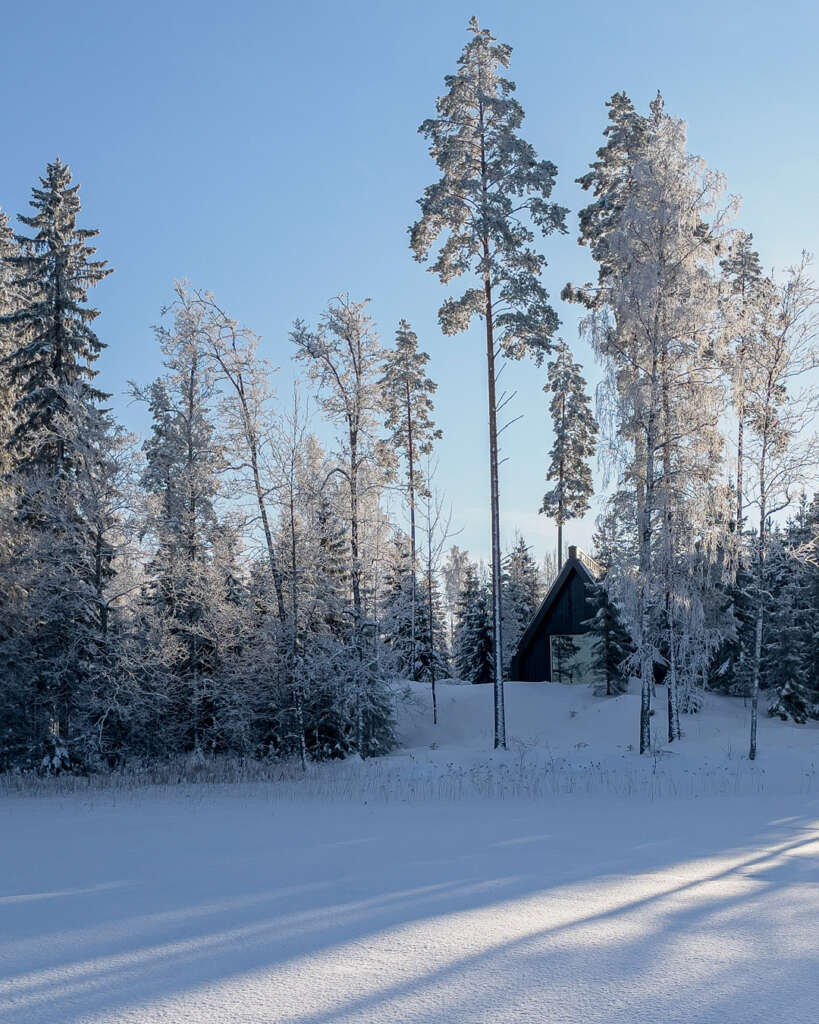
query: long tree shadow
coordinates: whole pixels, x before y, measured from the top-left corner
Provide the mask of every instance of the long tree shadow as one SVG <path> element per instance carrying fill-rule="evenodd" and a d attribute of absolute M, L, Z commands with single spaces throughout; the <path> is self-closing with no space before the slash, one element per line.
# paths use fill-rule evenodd
<path fill-rule="evenodd" d="M 210 987 L 319 959 L 331 961 L 336 952 L 418 926 L 465 928 L 475 912 L 499 916 L 548 896 L 552 909 L 573 891 L 606 893 L 602 909 L 571 909 L 564 919 L 538 928 L 538 918 L 521 934 L 460 956 L 452 954 L 432 970 L 426 962 L 412 977 L 375 979 L 358 995 L 341 992 L 328 1008 L 293 1012 L 271 1005 L 268 1019 L 317 1024 L 346 1020 L 447 1021 L 440 1011 L 442 994 L 455 987 L 459 991 L 456 1021 L 479 1019 L 479 1000 L 488 998 L 480 977 L 494 978 L 492 966 L 513 964 L 518 977 L 515 999 L 528 993 L 542 1000 L 566 985 L 578 957 L 560 943 L 589 940 L 624 990 L 635 986 L 645 964 L 658 955 L 673 955 L 675 945 L 718 929 L 717 918 L 756 900 L 816 881 L 815 865 L 804 854 L 818 841 L 812 816 L 758 822 L 735 831 L 725 822 L 711 834 L 670 836 L 662 827 L 635 842 L 628 828 L 607 837 L 605 830 L 619 815 L 580 810 L 566 803 L 512 807 L 486 803 L 479 818 L 467 808 L 369 810 L 365 825 L 377 834 L 361 844 L 361 822 L 331 818 L 321 837 L 290 835 L 268 851 L 268 871 L 263 871 L 266 829 L 253 831 L 252 814 L 244 820 L 247 836 L 222 836 L 202 873 L 202 857 L 188 871 L 158 859 L 154 890 L 148 877 L 117 889 L 123 901 L 94 904 L 97 893 L 76 894 L 67 915 L 29 912 L 72 897 L 70 890 L 51 889 L 54 899 L 32 902 L 25 917 L 16 903 L 1 931 L 0 1015 L 1 1021 L 70 1022 L 93 1014 L 134 1012 L 129 1019 L 140 1020 L 138 1008 Z M 709 973 L 711 1009 L 725 1004 L 723 970 Z M 611 942 L 612 922 L 639 920 L 638 934 Z M 618 890 L 639 877 L 651 891 L 635 899 Z M 750 875 L 754 882 L 742 892 L 721 893 L 721 886 Z M 193 893 L 218 888 L 222 871 L 222 899 L 192 901 Z M 642 808 L 624 803 L 625 815 L 640 827 Z M 401 826 L 429 829 L 428 835 L 401 834 Z M 572 842 L 574 861 L 552 845 Z M 164 886 L 163 871 L 172 868 L 176 889 Z M 594 1020 L 621 1020 L 600 1006 Z M 545 811 L 551 816 L 548 833 L 537 828 Z M 268 885 L 278 870 L 287 877 L 277 888 Z M 708 870 L 709 861 L 731 861 L 726 866 Z M 741 974 L 742 958 L 725 967 Z M 219 825 L 204 814 L 204 831 Z M 797 955 L 787 976 L 803 964 Z M 647 994 L 660 1006 L 666 996 Z M 607 998 L 617 1004 L 616 985 Z M 179 852 L 169 842 L 166 856 Z"/>

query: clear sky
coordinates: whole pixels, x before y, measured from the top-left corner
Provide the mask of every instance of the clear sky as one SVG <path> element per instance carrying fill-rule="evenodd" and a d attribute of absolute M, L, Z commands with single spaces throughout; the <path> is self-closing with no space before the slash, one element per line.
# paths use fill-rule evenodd
<path fill-rule="evenodd" d="M 438 382 L 437 419 L 442 429 L 439 480 L 452 499 L 458 544 L 483 557 L 489 549 L 485 368 L 480 323 L 455 339 L 441 336 L 435 312 L 447 291 L 410 256 L 406 227 L 416 218 L 416 200 L 437 171 L 416 128 L 429 115 L 465 41 L 470 14 L 514 48 L 511 72 L 527 117 L 523 134 L 560 169 L 554 198 L 570 208 L 569 235 L 545 240 L 546 280 L 569 340 L 593 383 L 599 377 L 588 350 L 577 338 L 577 312 L 558 300 L 562 284 L 594 274 L 587 253 L 576 245 L 576 213 L 586 198 L 574 183 L 601 144 L 606 97 L 624 89 L 643 110 L 660 87 L 669 112 L 689 121 L 690 148 L 727 175 L 729 190 L 745 197 L 738 223 L 753 232 L 764 262 L 781 268 L 796 260 L 802 248 L 819 251 L 819 5 L 808 0 L 655 3 L 440 2 L 222 2 L 180 0 L 3 4 L 1 206 L 11 214 L 26 211 L 32 183 L 58 153 L 82 185 L 83 225 L 101 228 L 98 251 L 117 271 L 94 291 L 100 337 L 110 346 L 100 361 L 100 385 L 113 393 L 120 418 L 132 429 L 145 429 L 144 414 L 124 397 L 126 380 L 149 381 L 161 368 L 151 328 L 177 277 L 213 291 L 224 308 L 264 336 L 263 351 L 281 368 L 279 392 L 286 396 L 293 374 L 288 329 L 296 316 L 313 323 L 332 295 L 373 298 L 371 310 L 387 343 L 401 317 L 409 318 L 431 358 L 431 373 Z M 508 415 L 524 417 L 503 434 L 502 517 L 506 542 L 519 527 L 539 558 L 556 543 L 552 524 L 537 514 L 550 442 L 542 372 L 525 362 L 507 367 L 503 386 L 518 393 Z M 594 515 L 567 530 L 569 540 L 588 545 Z"/>

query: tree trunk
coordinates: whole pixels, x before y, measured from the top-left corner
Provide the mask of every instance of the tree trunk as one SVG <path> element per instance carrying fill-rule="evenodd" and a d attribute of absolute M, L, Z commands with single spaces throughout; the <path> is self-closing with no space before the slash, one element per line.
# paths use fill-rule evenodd
<path fill-rule="evenodd" d="M 758 704 L 760 681 L 764 609 L 764 573 L 766 517 L 766 469 L 768 418 L 766 414 L 759 472 L 759 486 L 760 506 L 759 529 L 757 543 L 757 568 L 756 575 L 757 591 L 753 675 L 752 681 L 749 759 L 755 761 L 757 750 Z"/>
<path fill-rule="evenodd" d="M 563 533 L 564 511 L 564 464 L 563 447 L 561 441 L 561 455 L 559 466 L 558 495 L 559 493 L 558 505 L 557 526 L 558 530 L 557 543 L 557 556 L 558 574 L 561 571 L 563 562 Z M 561 433 L 563 438 L 565 438 L 565 394 L 561 402 Z"/>
<path fill-rule="evenodd" d="M 410 509 L 411 575 L 411 623 L 410 674 L 412 679 L 416 679 L 416 626 L 417 604 L 416 557 L 416 533 L 414 473 L 414 450 L 411 399 L 408 380 L 406 386 L 406 393 L 408 476 L 408 493 Z"/>
<path fill-rule="evenodd" d="M 652 361 L 650 388 L 650 403 L 644 453 L 645 461 L 643 504 L 640 511 L 639 560 L 640 585 L 639 604 L 640 669 L 641 673 L 640 744 L 640 755 L 650 749 L 651 690 L 653 679 L 653 658 L 649 649 L 648 628 L 647 589 L 651 571 L 651 546 L 652 520 L 655 484 L 654 477 L 654 464 L 656 449 L 656 402 L 657 358 L 655 345 Z"/>
<path fill-rule="evenodd" d="M 488 233 L 483 234 L 483 248 L 487 365 L 490 466 L 491 548 L 492 569 L 493 635 L 494 734 L 494 748 L 506 749 L 505 713 L 503 679 L 502 647 L 501 574 L 501 556 L 499 510 L 499 475 L 495 361 L 492 292 L 490 273 L 490 250 Z M 480 114 L 481 164 L 482 188 L 485 202 L 488 192 L 488 174 L 486 165 L 483 112 L 481 107 Z"/>
<path fill-rule="evenodd" d="M 427 543 L 427 588 L 429 631 L 428 640 L 429 644 L 432 700 L 433 712 L 433 723 L 437 725 L 438 721 L 436 682 L 435 651 L 433 613 L 433 581 L 432 576 L 433 570 L 432 547 L 432 521 L 428 518 Z"/>

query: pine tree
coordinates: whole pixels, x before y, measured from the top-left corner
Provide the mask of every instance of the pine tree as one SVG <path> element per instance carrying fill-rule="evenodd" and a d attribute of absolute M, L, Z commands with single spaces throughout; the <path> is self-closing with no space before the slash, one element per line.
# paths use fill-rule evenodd
<path fill-rule="evenodd" d="M 403 456 L 406 462 L 406 491 L 410 514 L 411 616 L 411 652 L 409 661 L 412 666 L 415 662 L 414 649 L 418 632 L 416 621 L 417 593 L 416 495 L 426 487 L 419 465 L 419 457 L 431 453 L 433 440 L 441 438 L 442 432 L 435 428 L 432 418 L 433 407 L 432 398 L 437 386 L 426 374 L 427 353 L 418 350 L 418 338 L 406 320 L 401 320 L 396 335 L 395 349 L 387 352 L 384 363 L 384 373 L 380 383 L 383 390 L 386 415 L 385 425 L 389 433 L 388 443 Z"/>
<path fill-rule="evenodd" d="M 567 521 L 583 516 L 588 509 L 593 490 L 589 461 L 594 454 L 597 425 L 592 414 L 580 365 L 573 360 L 569 346 L 560 338 L 556 347 L 556 356 L 548 365 L 548 380 L 543 390 L 552 394 L 550 406 L 554 436 L 554 443 L 550 453 L 551 460 L 546 479 L 557 483 L 544 496 L 540 512 L 555 520 L 558 532 L 558 571 L 562 567 L 563 553 L 563 526 Z"/>
<path fill-rule="evenodd" d="M 752 338 L 759 328 L 760 301 L 763 275 L 759 254 L 751 248 L 753 236 L 743 231 L 738 231 L 731 245 L 729 255 L 720 264 L 727 291 L 723 314 L 732 343 L 726 353 L 727 374 L 731 383 L 732 400 L 737 419 L 736 460 L 736 530 L 742 532 L 744 519 L 744 435 L 750 368 L 748 364 L 749 351 L 753 343 Z"/>
<path fill-rule="evenodd" d="M 443 174 L 438 182 L 427 187 L 419 202 L 422 217 L 411 227 L 411 246 L 417 261 L 425 262 L 441 233 L 449 233 L 430 269 L 445 283 L 468 271 L 476 276 L 479 287 L 470 287 L 458 298 L 448 298 L 440 308 L 439 319 L 445 335 L 465 331 L 474 315 L 485 320 L 488 389 L 494 664 L 494 747 L 506 747 L 502 668 L 501 552 L 500 535 L 495 351 L 516 359 L 530 352 L 538 362 L 549 349 L 558 320 L 539 277 L 545 260 L 532 246 L 534 234 L 523 219 L 525 214 L 542 234 L 565 230 L 565 209 L 548 201 L 558 171 L 553 163 L 537 159 L 534 148 L 518 134 L 525 113 L 513 95 L 515 84 L 500 73 L 510 65 L 511 47 L 497 42 L 473 17 L 468 27 L 473 36 L 458 59 L 458 72 L 445 78 L 447 93 L 436 101 L 437 117 L 424 121 L 419 130 L 430 142 L 430 153 Z"/>

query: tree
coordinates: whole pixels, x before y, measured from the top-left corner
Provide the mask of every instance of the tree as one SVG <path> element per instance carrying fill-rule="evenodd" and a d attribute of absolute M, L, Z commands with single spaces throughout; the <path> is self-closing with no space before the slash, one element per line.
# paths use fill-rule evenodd
<path fill-rule="evenodd" d="M 416 542 L 416 496 L 426 488 L 424 478 L 419 468 L 419 457 L 431 454 L 433 440 L 441 438 L 442 432 L 435 428 L 431 415 L 433 410 L 432 396 L 438 386 L 426 375 L 427 353 L 418 350 L 418 338 L 406 320 L 401 320 L 396 335 L 395 349 L 386 353 L 381 381 L 386 413 L 386 427 L 389 432 L 388 442 L 394 450 L 401 452 L 406 461 L 406 491 L 410 514 L 411 615 L 410 664 L 415 664 L 417 587 L 416 582 L 417 547 Z"/>
<path fill-rule="evenodd" d="M 0 208 L 0 475 L 5 475 L 11 468 L 9 445 L 14 426 L 14 418 L 13 411 L 16 397 L 9 374 L 8 359 L 14 349 L 14 337 L 12 327 L 7 319 L 15 310 L 19 299 L 13 278 L 12 258 L 20 254 L 7 214 Z"/>
<path fill-rule="evenodd" d="M 464 584 L 466 572 L 470 563 L 468 552 L 461 550 L 457 545 L 453 545 L 449 550 L 447 557 L 442 568 L 444 591 L 449 622 L 449 646 L 454 649 L 455 639 L 455 625 L 460 597 Z"/>
<path fill-rule="evenodd" d="M 455 643 L 455 664 L 459 677 L 472 683 L 487 683 L 495 678 L 493 659 L 494 655 L 492 621 L 491 586 L 486 579 L 481 578 L 476 567 L 471 563 L 467 569 L 460 601 Z"/>
<path fill-rule="evenodd" d="M 543 391 L 552 394 L 550 406 L 554 436 L 554 442 L 550 454 L 551 460 L 546 478 L 557 482 L 544 496 L 540 512 L 555 520 L 558 531 L 558 571 L 563 566 L 563 526 L 569 520 L 581 517 L 588 509 L 593 490 L 589 461 L 594 454 L 597 425 L 591 412 L 585 381 L 581 374 L 581 366 L 573 360 L 569 346 L 561 338 L 557 345 L 555 358 L 548 365 L 548 380 Z"/>
<path fill-rule="evenodd" d="M 159 622 L 158 631 L 168 641 L 170 670 L 165 683 L 171 700 L 168 725 L 176 727 L 172 735 L 177 748 L 198 751 L 207 746 L 205 738 L 212 734 L 212 683 L 219 657 L 217 640 L 210 627 L 216 613 L 211 567 L 220 524 L 216 508 L 225 461 L 217 436 L 214 415 L 217 393 L 213 370 L 202 350 L 202 308 L 183 295 L 171 309 L 173 326 L 155 328 L 165 357 L 166 375 L 156 380 L 147 390 L 134 389 L 134 394 L 148 403 L 152 418 L 152 436 L 144 443 L 145 465 L 141 482 L 152 499 L 144 532 L 154 540 L 146 602 Z"/>
<path fill-rule="evenodd" d="M 540 362 L 559 323 L 540 279 L 545 260 L 532 246 L 535 228 L 544 234 L 565 230 L 565 209 L 548 201 L 558 171 L 552 162 L 537 159 L 534 148 L 518 134 L 525 113 L 513 95 L 515 85 L 500 73 L 510 65 L 511 47 L 496 40 L 472 18 L 469 27 L 472 37 L 459 57 L 457 73 L 445 77 L 446 94 L 437 99 L 437 117 L 424 121 L 419 130 L 430 142 L 430 152 L 443 176 L 427 188 L 419 202 L 422 217 L 410 228 L 412 250 L 417 261 L 427 262 L 432 247 L 443 232 L 447 235 L 430 270 L 445 284 L 468 271 L 477 276 L 480 287 L 469 287 L 460 297 L 447 299 L 439 310 L 439 320 L 445 335 L 466 330 L 473 316 L 483 317 L 486 331 L 491 515 L 493 648 L 494 652 L 494 746 L 506 746 L 502 668 L 501 553 L 500 540 L 497 413 L 495 360 L 500 354 L 517 359 L 530 352 Z"/>
<path fill-rule="evenodd" d="M 3 258 L 0 328 L 3 337 L 5 396 L 3 468 L 9 473 L 10 557 L 16 568 L 13 611 L 5 629 L 3 658 L 19 679 L 18 695 L 29 702 L 26 751 L 17 751 L 30 764 L 43 754 L 42 765 L 58 770 L 83 759 L 86 700 L 101 647 L 101 594 L 103 558 L 97 546 L 99 536 L 89 515 L 93 497 L 85 492 L 86 472 L 93 463 L 97 474 L 106 441 L 100 404 L 108 397 L 92 385 L 94 361 L 104 346 L 90 326 L 99 312 L 87 305 L 87 291 L 111 272 L 88 243 L 99 232 L 76 227 L 81 207 L 77 185 L 72 185 L 69 168 L 58 160 L 50 164 L 30 203 L 36 214 L 19 218 L 34 234 L 16 236 L 13 244 L 4 221 L 2 235 Z"/>
<path fill-rule="evenodd" d="M 14 349 L 8 357 L 9 377 L 18 394 L 14 412 L 16 421 L 10 443 L 16 468 L 46 467 L 59 474 L 67 471 L 74 457 L 73 444 L 82 444 L 83 417 L 108 397 L 91 384 L 96 372 L 91 368 L 104 346 L 90 326 L 100 312 L 86 305 L 88 290 L 113 271 L 102 261 L 92 259 L 96 250 L 87 244 L 99 231 L 78 228 L 75 221 L 80 211 L 79 185 L 71 185 L 70 168 L 58 159 L 48 166 L 40 188 L 34 188 L 31 203 L 36 212 L 33 216 L 19 216 L 23 224 L 35 230 L 33 236 L 16 235 L 20 253 L 6 257 L 14 272 L 12 286 L 19 299 L 14 309 L 1 319 L 14 335 Z"/>
<path fill-rule="evenodd" d="M 598 284 L 564 288 L 564 298 L 582 302 L 591 310 L 583 325 L 607 371 L 598 396 L 607 445 L 620 471 L 619 487 L 635 494 L 636 565 L 616 573 L 622 588 L 618 596 L 637 646 L 632 665 L 641 678 L 640 752 L 649 750 L 652 682 L 655 662 L 666 662 L 670 740 L 680 737 L 678 687 L 682 672 L 704 661 L 717 640 L 711 631 L 702 631 L 702 605 L 692 571 L 700 562 L 692 555 L 697 545 L 712 552 L 719 546 L 720 521 L 705 514 L 722 458 L 720 365 L 714 342 L 718 293 L 715 272 L 715 257 L 725 243 L 726 223 L 736 204 L 720 207 L 724 179 L 687 152 L 685 123 L 667 115 L 659 94 L 646 117 L 638 116 L 625 94 L 616 94 L 610 103 L 608 140 L 581 184 L 594 192 L 594 200 L 581 214 L 581 244 L 589 244 L 598 263 Z M 681 643 L 689 650 L 698 642 L 697 657 L 686 657 L 684 670 L 678 657 Z"/>
<path fill-rule="evenodd" d="M 749 377 L 752 370 L 748 361 L 749 350 L 754 344 L 753 338 L 759 331 L 760 302 L 763 285 L 763 274 L 759 254 L 751 248 L 753 236 L 743 231 L 737 231 L 728 255 L 720 264 L 727 293 L 723 306 L 723 315 L 731 342 L 725 354 L 733 404 L 737 420 L 736 457 L 736 530 L 741 533 L 743 527 L 744 507 L 743 492 L 744 469 L 744 435 Z"/>
<path fill-rule="evenodd" d="M 365 640 L 364 591 L 364 569 L 362 559 L 362 515 L 366 494 L 385 474 L 382 448 L 377 444 L 376 423 L 384 408 L 379 383 L 384 355 L 372 322 L 365 312 L 366 302 L 357 303 L 342 295 L 330 302 L 317 330 L 310 330 L 301 320 L 295 323 L 291 338 L 297 349 L 296 358 L 306 363 L 309 376 L 318 389 L 319 402 L 326 415 L 340 428 L 336 463 L 328 475 L 337 474 L 344 480 L 346 488 L 346 506 L 344 514 L 349 533 L 349 577 L 352 593 L 353 637 L 351 661 L 356 710 L 356 748 L 363 758 L 387 741 L 376 739 L 383 731 L 380 717 L 386 704 L 377 697 L 374 652 Z"/>
<path fill-rule="evenodd" d="M 504 634 L 504 673 L 507 678 L 514 655 L 521 637 L 532 619 L 539 604 L 539 594 L 540 590 L 537 566 L 523 537 L 517 533 L 512 549 L 505 556 L 503 562 L 503 602 Z"/>
<path fill-rule="evenodd" d="M 605 678 L 605 695 L 610 696 L 625 692 L 628 688 L 628 663 L 634 649 L 628 632 L 623 624 L 616 606 L 611 600 L 604 584 L 600 583 L 587 586 L 589 602 L 595 613 L 582 624 L 588 627 L 588 634 L 592 639 L 594 657 Z"/>
<path fill-rule="evenodd" d="M 755 471 L 749 483 L 750 501 L 759 510 L 754 565 L 756 609 L 752 669 L 749 759 L 756 759 L 757 750 L 758 703 L 762 665 L 766 597 L 769 581 L 767 567 L 770 522 L 773 516 L 787 508 L 808 471 L 814 469 L 819 457 L 816 434 L 806 436 L 805 431 L 816 412 L 818 399 L 814 387 L 800 387 L 800 378 L 819 364 L 816 344 L 819 331 L 816 287 L 807 275 L 808 261 L 805 256 L 799 265 L 791 269 L 784 284 L 778 286 L 769 278 L 762 293 L 762 328 L 749 354 L 750 371 L 747 389 L 746 451 Z"/>

